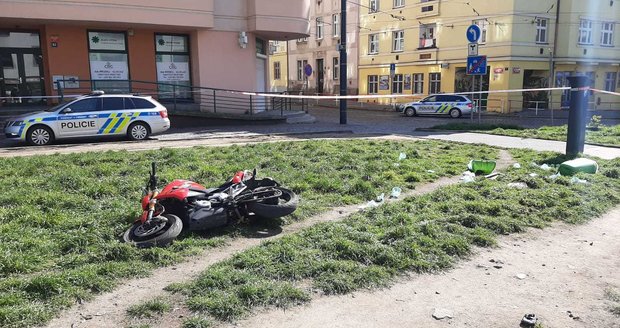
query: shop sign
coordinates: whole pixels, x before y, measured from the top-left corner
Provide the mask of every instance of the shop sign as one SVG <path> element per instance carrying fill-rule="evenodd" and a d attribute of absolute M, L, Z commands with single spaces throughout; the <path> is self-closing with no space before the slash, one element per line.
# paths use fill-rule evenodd
<path fill-rule="evenodd" d="M 91 73 L 91 79 L 96 80 L 128 80 L 128 67 L 127 62 L 121 61 L 90 61 Z"/>
<path fill-rule="evenodd" d="M 521 71 L 520 67 L 514 67 L 513 66 L 512 71 L 514 74 L 519 74 Z"/>
<path fill-rule="evenodd" d="M 156 52 L 177 52 L 184 53 L 188 52 L 187 37 L 183 36 L 163 35 L 157 35 L 156 46 Z"/>
<path fill-rule="evenodd" d="M 95 32 L 89 32 L 89 44 L 90 50 L 105 50 L 124 51 L 126 50 L 125 43 L 125 33 L 117 33 Z"/>
<path fill-rule="evenodd" d="M 495 74 L 500 74 L 504 72 L 504 69 L 502 68 L 495 68 L 494 71 Z"/>
<path fill-rule="evenodd" d="M 189 63 L 185 62 L 157 62 L 157 78 L 159 82 L 171 82 L 188 81 L 190 80 L 189 71 Z"/>
<path fill-rule="evenodd" d="M 380 76 L 379 85 L 379 90 L 389 90 L 389 75 L 382 75 Z"/>

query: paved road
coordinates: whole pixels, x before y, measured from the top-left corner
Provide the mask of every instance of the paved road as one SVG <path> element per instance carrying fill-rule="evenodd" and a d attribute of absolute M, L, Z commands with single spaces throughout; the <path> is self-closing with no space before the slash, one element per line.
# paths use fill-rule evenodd
<path fill-rule="evenodd" d="M 398 135 L 473 143 L 487 143 L 491 145 L 509 148 L 525 148 L 563 152 L 566 145 L 562 142 L 537 140 L 467 133 L 437 133 L 416 131 L 417 128 L 425 128 L 450 122 L 470 122 L 470 118 L 451 119 L 446 117 L 419 117 L 409 118 L 393 111 L 349 110 L 348 115 L 348 125 L 339 125 L 339 111 L 335 108 L 316 107 L 310 109 L 310 114 L 316 117 L 316 122 L 311 124 L 250 124 L 246 123 L 222 125 L 205 119 L 199 123 L 195 120 L 190 128 L 175 128 L 146 142 L 127 142 L 121 139 L 74 141 L 61 142 L 57 145 L 46 147 L 28 147 L 10 140 L 0 139 L 0 156 L 5 157 L 62 152 L 96 151 L 112 149 L 140 150 L 147 149 L 158 149 L 162 147 L 186 147 L 196 145 L 207 145 L 277 140 L 292 138 L 322 137 L 326 134 L 348 134 L 352 137 L 359 135 Z M 539 118 L 487 115 L 481 121 L 489 123 L 509 123 L 532 127 L 550 125 L 550 121 Z M 620 157 L 620 149 L 586 146 L 586 154 L 608 159 Z M 556 120 L 554 124 L 566 124 L 565 120 Z"/>

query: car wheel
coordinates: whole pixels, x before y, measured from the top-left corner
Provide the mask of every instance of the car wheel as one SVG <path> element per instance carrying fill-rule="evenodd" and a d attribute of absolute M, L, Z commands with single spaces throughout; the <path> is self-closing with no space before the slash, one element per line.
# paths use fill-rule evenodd
<path fill-rule="evenodd" d="M 144 123 L 140 122 L 137 122 L 130 125 L 127 132 L 129 140 L 144 140 L 148 138 L 150 134 L 150 131 L 148 126 Z"/>
<path fill-rule="evenodd" d="M 404 112 L 407 117 L 412 117 L 416 115 L 416 110 L 412 107 L 407 107 Z"/>
<path fill-rule="evenodd" d="M 27 135 L 27 140 L 28 144 L 36 146 L 42 146 L 50 144 L 54 141 L 54 137 L 53 133 L 50 128 L 42 125 L 37 125 L 39 126 L 35 126 L 28 130 Z"/>
<path fill-rule="evenodd" d="M 456 108 L 452 108 L 449 112 L 450 117 L 454 118 L 458 118 L 462 115 L 460 110 Z"/>

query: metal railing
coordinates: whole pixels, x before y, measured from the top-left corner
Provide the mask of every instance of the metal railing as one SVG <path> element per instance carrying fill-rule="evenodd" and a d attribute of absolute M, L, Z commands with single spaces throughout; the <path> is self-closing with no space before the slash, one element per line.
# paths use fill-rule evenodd
<path fill-rule="evenodd" d="M 262 92 L 257 96 L 255 92 L 184 85 L 177 84 L 135 80 L 107 80 L 103 81 L 85 80 L 57 80 L 54 85 L 61 103 L 68 98 L 74 98 L 96 90 L 102 90 L 109 94 L 116 94 L 131 93 L 151 96 L 167 106 L 169 110 L 176 112 L 191 111 L 244 115 L 254 115 L 265 112 L 273 114 L 278 112 L 282 117 L 286 111 L 300 110 L 304 112 L 307 108 L 307 100 L 286 98 L 276 96 L 289 94 L 285 92 Z"/>

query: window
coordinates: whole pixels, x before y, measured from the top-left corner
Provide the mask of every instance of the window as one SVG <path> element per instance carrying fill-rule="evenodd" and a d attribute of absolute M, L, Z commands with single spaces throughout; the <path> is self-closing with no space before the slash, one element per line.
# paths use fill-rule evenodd
<path fill-rule="evenodd" d="M 592 21 L 588 20 L 583 20 L 583 18 L 580 22 L 578 43 L 581 44 L 592 44 Z"/>
<path fill-rule="evenodd" d="M 379 51 L 379 35 L 377 34 L 372 34 L 370 35 L 369 36 L 369 54 L 377 54 Z"/>
<path fill-rule="evenodd" d="M 536 20 L 536 43 L 547 43 L 547 35 L 548 19 L 538 18 Z"/>
<path fill-rule="evenodd" d="M 405 0 L 393 0 L 393 8 L 395 8 L 404 7 L 405 3 Z"/>
<path fill-rule="evenodd" d="M 340 70 L 339 63 L 339 57 L 333 57 L 333 80 L 338 80 L 339 78 L 339 68 Z"/>
<path fill-rule="evenodd" d="M 615 92 L 616 83 L 617 77 L 617 72 L 606 72 L 605 79 L 605 91 L 614 92 Z"/>
<path fill-rule="evenodd" d="M 369 75 L 368 78 L 368 94 L 377 94 L 378 92 L 378 86 L 379 82 L 378 79 L 378 75 Z"/>
<path fill-rule="evenodd" d="M 340 34 L 341 30 L 340 25 L 340 14 L 333 14 L 332 17 L 333 36 L 334 37 L 338 37 Z"/>
<path fill-rule="evenodd" d="M 112 111 L 123 110 L 124 108 L 124 101 L 122 97 L 106 97 L 101 99 L 103 99 L 103 109 L 101 110 L 108 111 Z"/>
<path fill-rule="evenodd" d="M 323 38 L 323 18 L 321 17 L 317 17 L 316 20 L 316 39 L 319 40 Z"/>
<path fill-rule="evenodd" d="M 157 81 L 162 84 L 158 85 L 159 97 L 162 99 L 170 99 L 174 98 L 191 99 L 193 96 L 191 91 L 189 40 L 188 35 L 178 35 L 156 34 L 155 39 Z"/>
<path fill-rule="evenodd" d="M 370 0 L 369 3 L 369 13 L 373 13 L 378 12 L 379 8 L 379 0 Z"/>
<path fill-rule="evenodd" d="M 429 94 L 433 94 L 441 92 L 441 73 L 429 73 Z"/>
<path fill-rule="evenodd" d="M 436 46 L 435 41 L 434 31 L 436 26 L 435 24 L 432 24 L 428 25 L 420 25 L 420 43 L 419 48 L 433 48 Z"/>
<path fill-rule="evenodd" d="M 304 69 L 308 62 L 306 61 L 308 60 L 298 60 L 297 63 L 297 80 L 302 81 L 302 80 L 306 80 L 307 78 L 305 74 Z"/>
<path fill-rule="evenodd" d="M 72 113 L 79 113 L 95 111 L 99 111 L 101 108 L 101 98 L 89 98 L 91 99 L 86 99 L 78 101 L 74 103 L 66 108 L 70 108 Z"/>
<path fill-rule="evenodd" d="M 392 88 L 394 94 L 402 94 L 403 92 L 403 74 L 395 74 L 393 79 L 393 83 Z"/>
<path fill-rule="evenodd" d="M 156 105 L 145 99 L 139 98 L 134 98 L 132 99 L 136 109 L 149 109 L 156 108 Z"/>
<path fill-rule="evenodd" d="M 392 51 L 395 52 L 403 51 L 404 49 L 404 32 L 402 29 L 401 31 L 397 31 L 393 32 L 393 46 Z"/>
<path fill-rule="evenodd" d="M 423 79 L 424 81 L 424 74 L 420 73 L 416 74 L 413 74 L 413 78 L 414 84 L 413 93 L 416 94 L 423 94 L 424 92 L 423 86 L 424 84 Z"/>
<path fill-rule="evenodd" d="M 601 32 L 601 46 L 613 46 L 613 41 L 614 23 L 612 22 L 604 22 L 602 23 Z"/>
<path fill-rule="evenodd" d="M 488 21 L 485 19 L 481 19 L 479 20 L 474 20 L 473 23 L 479 27 L 481 31 L 481 35 L 479 39 L 478 43 L 482 44 L 486 43 L 487 39 Z"/>
<path fill-rule="evenodd" d="M 95 89 L 107 91 L 111 93 L 129 93 L 129 69 L 125 33 L 113 32 L 88 31 L 88 43 L 91 79 L 93 80 L 93 88 Z"/>
<path fill-rule="evenodd" d="M 274 79 L 276 80 L 280 80 L 281 78 L 281 71 L 280 62 L 278 61 L 276 62 L 274 62 Z"/>

